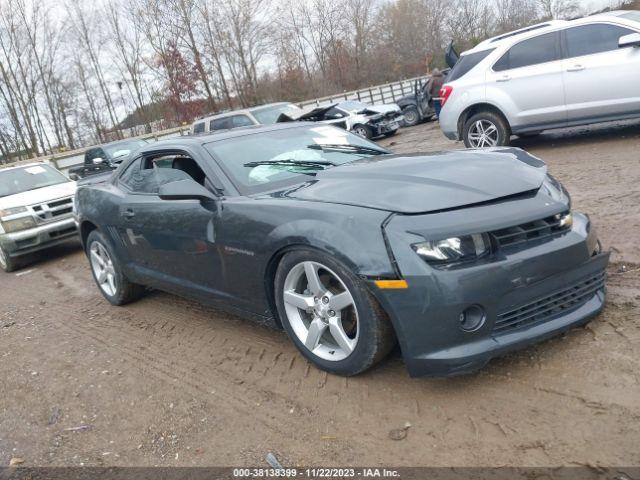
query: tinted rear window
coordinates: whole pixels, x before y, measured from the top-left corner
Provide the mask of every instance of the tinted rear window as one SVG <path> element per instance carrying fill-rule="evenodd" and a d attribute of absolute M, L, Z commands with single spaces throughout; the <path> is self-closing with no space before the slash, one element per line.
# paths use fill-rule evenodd
<path fill-rule="evenodd" d="M 500 71 L 545 63 L 560 59 L 559 36 L 558 32 L 553 32 L 522 41 L 510 48 L 496 63 L 493 68 L 494 71 Z"/>
<path fill-rule="evenodd" d="M 632 30 L 618 26 L 609 24 L 592 24 L 571 28 L 566 30 L 566 45 L 568 58 L 600 53 L 619 49 L 618 42 L 620 37 L 633 33 Z"/>
<path fill-rule="evenodd" d="M 203 133 L 205 130 L 205 124 L 202 122 L 194 125 L 193 132 L 195 134 Z"/>
<path fill-rule="evenodd" d="M 490 54 L 495 49 L 490 49 L 479 52 L 468 54 L 461 57 L 454 66 L 445 80 L 449 82 L 459 79 L 466 74 Z"/>

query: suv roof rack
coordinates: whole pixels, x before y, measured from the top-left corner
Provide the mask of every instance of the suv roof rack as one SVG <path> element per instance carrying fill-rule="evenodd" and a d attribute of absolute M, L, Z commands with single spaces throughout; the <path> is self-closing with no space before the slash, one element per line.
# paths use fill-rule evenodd
<path fill-rule="evenodd" d="M 549 26 L 552 24 L 546 22 L 527 27 L 514 31 L 495 37 L 490 40 L 491 43 L 505 39 L 514 36 Z"/>

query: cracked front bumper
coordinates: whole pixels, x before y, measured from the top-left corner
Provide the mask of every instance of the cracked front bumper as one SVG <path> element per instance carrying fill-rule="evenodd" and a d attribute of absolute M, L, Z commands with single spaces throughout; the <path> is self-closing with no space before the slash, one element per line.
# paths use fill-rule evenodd
<path fill-rule="evenodd" d="M 447 376 L 468 373 L 480 369 L 492 358 L 540 341 L 587 322 L 602 310 L 605 299 L 605 273 L 610 253 L 598 253 L 597 238 L 587 216 L 576 214 L 572 230 L 555 238 L 520 250 L 502 252 L 494 261 L 457 269 L 440 270 L 430 267 L 407 246 L 411 243 L 392 232 L 390 242 L 402 276 L 409 283 L 406 290 L 372 290 L 390 317 L 396 331 L 406 365 L 412 376 Z M 460 316 L 467 308 L 479 306 L 484 314 L 482 325 L 473 331 L 463 330 Z"/>

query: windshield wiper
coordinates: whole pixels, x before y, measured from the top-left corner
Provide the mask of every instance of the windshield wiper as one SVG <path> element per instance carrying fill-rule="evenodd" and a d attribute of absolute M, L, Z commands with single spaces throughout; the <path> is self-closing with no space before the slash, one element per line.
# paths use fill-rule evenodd
<path fill-rule="evenodd" d="M 303 167 L 310 168 L 318 168 L 323 169 L 330 166 L 337 166 L 336 163 L 324 160 L 304 160 L 286 159 L 281 160 L 270 160 L 250 162 L 243 165 L 246 167 L 254 167 L 266 165 L 289 166 Z"/>
<path fill-rule="evenodd" d="M 327 150 L 336 151 L 349 154 L 362 154 L 385 155 L 390 153 L 384 150 L 371 147 L 357 145 L 347 144 L 313 144 L 307 146 L 307 148 L 317 150 L 321 150 L 325 151 Z"/>

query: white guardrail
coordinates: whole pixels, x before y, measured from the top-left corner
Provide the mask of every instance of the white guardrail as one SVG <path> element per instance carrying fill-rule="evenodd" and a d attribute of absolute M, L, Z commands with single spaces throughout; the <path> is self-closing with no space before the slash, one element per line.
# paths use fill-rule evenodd
<path fill-rule="evenodd" d="M 394 103 L 403 96 L 413 93 L 415 81 L 424 82 L 427 77 L 421 76 L 381 85 L 374 86 L 352 91 L 304 101 L 297 104 L 302 108 L 310 108 L 348 100 L 356 100 L 369 104 Z M 82 164 L 84 160 L 84 152 L 94 146 L 89 146 L 76 150 L 38 157 L 0 166 L 0 167 L 35 162 L 51 163 L 59 170 L 66 174 L 70 168 Z M 156 141 L 162 139 L 186 135 L 190 133 L 190 124 L 165 130 L 129 137 Z M 135 131 L 136 127 L 126 130 Z"/>

